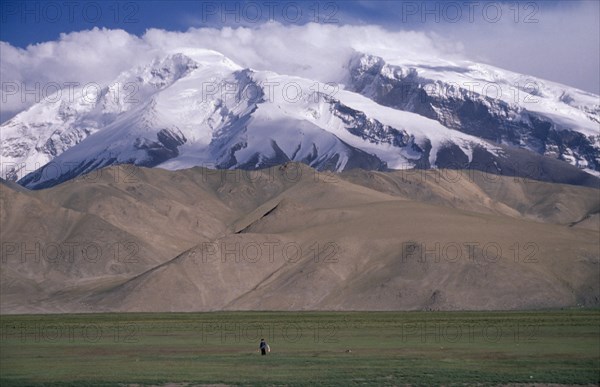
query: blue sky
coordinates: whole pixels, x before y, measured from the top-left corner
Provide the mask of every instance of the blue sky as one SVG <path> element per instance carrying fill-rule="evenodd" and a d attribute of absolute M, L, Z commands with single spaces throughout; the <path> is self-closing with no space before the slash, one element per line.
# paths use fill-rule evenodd
<path fill-rule="evenodd" d="M 139 36 L 151 27 L 173 31 L 184 31 L 191 27 L 253 26 L 272 19 L 283 24 L 304 24 L 310 22 L 345 24 L 375 24 L 392 30 L 405 29 L 431 29 L 450 28 L 460 25 L 492 24 L 506 19 L 523 24 L 541 19 L 544 12 L 571 8 L 580 1 L 451 1 L 420 1 L 398 0 L 337 1 L 319 0 L 297 1 L 249 0 L 214 1 L 210 0 L 149 0 L 141 1 L 119 0 L 67 1 L 2 0 L 0 7 L 0 39 L 18 47 L 57 39 L 60 34 L 100 27 L 123 30 Z M 497 4 L 504 4 L 509 7 L 502 15 L 498 15 Z"/>
<path fill-rule="evenodd" d="M 84 30 L 94 27 L 119 28 L 140 36 L 149 28 L 157 28 L 173 31 L 184 31 L 191 27 L 251 26 L 273 19 L 283 24 L 303 24 L 314 21 L 344 24 L 370 24 L 383 25 L 390 28 L 418 28 L 421 23 L 419 15 L 414 15 L 414 7 L 407 2 L 393 1 L 253 1 L 246 0 L 236 1 L 175 0 L 169 1 L 157 0 L 135 1 L 75 1 L 69 2 L 4 0 L 0 8 L 2 12 L 0 28 L 1 39 L 15 46 L 24 47 L 28 45 L 57 39 L 61 33 Z M 435 6 L 435 2 L 429 2 L 422 7 Z M 402 11 L 412 16 L 402 19 Z"/>
<path fill-rule="evenodd" d="M 295 1 L 251 0 L 237 1 L 173 0 L 122 1 L 108 0 L 83 1 L 75 0 L 27 1 L 2 0 L 0 4 L 0 40 L 15 48 L 23 49 L 20 54 L 32 55 L 34 45 L 44 42 L 63 41 L 66 34 L 101 27 L 124 30 L 137 37 L 143 37 L 149 29 L 184 32 L 192 28 L 210 28 L 237 27 L 258 28 L 270 19 L 285 25 L 301 25 L 312 22 L 346 25 L 375 25 L 390 31 L 416 31 L 427 35 L 433 40 L 455 42 L 467 58 L 515 71 L 571 85 L 596 94 L 600 94 L 600 2 L 596 0 L 544 1 L 411 1 L 407 0 L 385 1 Z"/>

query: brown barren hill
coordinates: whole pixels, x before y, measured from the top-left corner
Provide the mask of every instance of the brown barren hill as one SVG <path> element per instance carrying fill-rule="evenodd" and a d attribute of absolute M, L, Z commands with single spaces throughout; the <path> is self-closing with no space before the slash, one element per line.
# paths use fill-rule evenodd
<path fill-rule="evenodd" d="M 445 170 L 378 172 L 355 170 L 339 174 L 319 172 L 301 164 L 291 163 L 259 171 L 215 171 L 202 168 L 174 171 L 127 166 L 111 167 L 45 190 L 29 191 L 4 181 L 0 182 L 0 234 L 2 243 L 0 312 L 9 313 L 131 311 L 295 310 L 509 310 L 600 305 L 600 223 L 600 190 L 485 174 L 477 171 L 449 171 Z"/>

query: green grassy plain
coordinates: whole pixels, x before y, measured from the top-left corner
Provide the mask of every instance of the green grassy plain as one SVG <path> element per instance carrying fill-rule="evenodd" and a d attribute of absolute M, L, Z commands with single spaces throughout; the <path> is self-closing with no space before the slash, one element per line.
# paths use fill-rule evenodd
<path fill-rule="evenodd" d="M 21 315 L 0 317 L 0 386 L 60 385 L 87 386 L 128 384 L 157 385 L 172 383 L 179 385 L 225 384 L 230 385 L 474 385 L 491 385 L 521 383 L 598 384 L 600 380 L 600 309 L 522 312 L 244 312 L 210 313 L 107 314 Z M 267 356 L 261 357 L 256 350 L 261 336 L 267 340 L 273 351 Z"/>

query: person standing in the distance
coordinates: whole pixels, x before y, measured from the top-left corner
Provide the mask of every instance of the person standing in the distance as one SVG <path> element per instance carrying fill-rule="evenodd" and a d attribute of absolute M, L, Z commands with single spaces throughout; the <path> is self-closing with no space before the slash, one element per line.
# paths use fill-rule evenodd
<path fill-rule="evenodd" d="M 263 356 L 267 354 L 267 352 L 270 352 L 270 348 L 268 344 L 266 342 L 264 338 L 262 338 L 259 344 L 259 349 L 261 353 Z"/>

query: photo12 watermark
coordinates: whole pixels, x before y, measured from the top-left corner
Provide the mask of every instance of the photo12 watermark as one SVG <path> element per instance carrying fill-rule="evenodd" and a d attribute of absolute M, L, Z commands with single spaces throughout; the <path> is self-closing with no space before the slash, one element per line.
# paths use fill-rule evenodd
<path fill-rule="evenodd" d="M 421 242 L 415 241 L 402 242 L 400 258 L 401 262 L 436 263 L 456 263 L 461 262 L 484 263 L 496 263 L 502 260 L 509 260 L 515 263 L 521 263 L 532 264 L 540 262 L 540 248 L 537 243 L 529 241 L 515 241 L 507 247 L 506 243 L 502 243 L 494 241 L 451 241 L 447 242 L 435 241 Z"/>
<path fill-rule="evenodd" d="M 69 323 L 45 321 L 26 322 L 6 323 L 0 324 L 0 342 L 16 341 L 21 344 L 32 344 L 36 343 L 51 344 L 79 343 L 90 344 L 103 342 L 104 343 L 137 343 L 139 339 L 140 328 L 138 324 L 131 322 L 122 323 L 116 322 L 109 324 L 101 324 L 92 322 L 84 323 Z"/>
<path fill-rule="evenodd" d="M 11 21 L 16 21 L 24 25 L 31 25 L 46 23 L 50 24 L 59 23 L 67 25 L 72 24 L 89 24 L 90 26 L 107 23 L 124 26 L 140 22 L 140 1 L 97 1 L 75 0 L 58 1 L 32 0 L 5 0 L 0 3 L 0 20 L 4 23 Z"/>
<path fill-rule="evenodd" d="M 80 262 L 90 264 L 110 261 L 123 264 L 135 264 L 139 262 L 140 247 L 136 241 L 119 241 L 102 243 L 88 240 L 84 241 L 61 241 L 53 242 L 31 241 L 10 241 L 2 240 L 0 248 L 0 264 L 5 265 L 39 264 L 43 263 L 51 265 Z"/>
<path fill-rule="evenodd" d="M 532 1 L 511 1 L 507 2 L 495 1 L 409 1 L 402 0 L 395 3 L 399 10 L 400 16 L 398 21 L 404 24 L 425 23 L 488 23 L 510 22 L 515 24 L 520 23 L 528 24 L 539 23 L 540 9 L 538 2 Z"/>
<path fill-rule="evenodd" d="M 18 181 L 26 177 L 30 178 L 30 183 L 36 184 L 40 182 L 59 182 L 68 184 L 77 183 L 93 183 L 108 182 L 126 184 L 135 184 L 140 182 L 139 168 L 133 164 L 109 164 L 102 168 L 94 169 L 88 172 L 80 172 L 81 162 L 63 162 L 52 160 L 45 164 L 37 162 L 4 162 L 0 163 L 0 169 L 6 180 L 13 181 Z M 109 160 L 113 160 L 117 158 L 117 154 L 109 153 L 105 158 Z"/>
<path fill-rule="evenodd" d="M 341 15 L 340 8 L 344 4 L 334 1 L 227 1 L 210 1 L 200 0 L 198 3 L 200 8 L 198 13 L 193 15 L 199 25 L 250 25 L 269 22 L 277 22 L 283 24 L 291 24 L 300 25 L 308 23 L 331 24 L 339 24 Z"/>
<path fill-rule="evenodd" d="M 231 169 L 219 168 L 219 165 L 214 163 L 202 163 L 200 171 L 201 177 L 203 182 L 217 181 L 221 183 L 231 183 L 266 184 L 281 181 L 288 183 L 297 183 L 303 181 L 309 181 L 325 183 L 334 183 L 340 181 L 339 174 L 330 169 L 319 168 L 319 169 L 312 168 L 308 165 L 297 162 L 288 162 L 284 164 L 274 162 L 264 161 L 260 169 Z"/>
<path fill-rule="evenodd" d="M 425 320 L 413 323 L 404 323 L 399 326 L 400 339 L 402 343 L 441 344 L 453 345 L 460 343 L 472 343 L 479 342 L 487 344 L 492 344 L 504 342 L 525 343 L 534 343 L 540 341 L 540 323 L 535 321 L 531 322 L 522 322 L 518 321 L 506 324 L 493 322 L 481 324 L 473 322 L 451 322 L 445 321 L 441 322 Z"/>
<path fill-rule="evenodd" d="M 116 82 L 109 84 L 101 84 L 97 82 L 89 82 L 83 83 L 74 81 L 56 82 L 52 81 L 46 82 L 35 82 L 31 83 L 8 81 L 3 81 L 0 86 L 2 103 L 6 103 L 11 99 L 17 98 L 22 104 L 35 104 L 39 103 L 52 104 L 72 104 L 75 106 L 94 106 L 101 102 L 122 105 L 130 107 L 141 102 L 137 97 L 140 84 L 137 82 Z"/>
<path fill-rule="evenodd" d="M 216 242 L 203 242 L 190 253 L 190 259 L 199 264 L 223 263 L 248 264 L 264 263 L 271 264 L 295 264 L 306 258 L 314 263 L 329 264 L 338 264 L 341 249 L 339 244 L 334 241 L 301 243 L 293 241 L 239 241 L 227 241 L 223 240 Z"/>
<path fill-rule="evenodd" d="M 305 342 L 327 344 L 337 343 L 340 341 L 339 332 L 342 327 L 342 323 L 327 321 L 319 321 L 309 325 L 292 322 L 272 322 L 240 323 L 216 322 L 203 322 L 197 329 L 200 333 L 201 340 L 203 344 L 210 342 L 245 344 L 250 344 L 258 343 L 260 339 L 264 338 L 268 343 L 273 344 L 287 345 Z"/>

